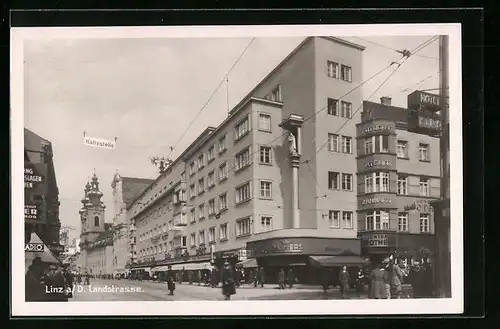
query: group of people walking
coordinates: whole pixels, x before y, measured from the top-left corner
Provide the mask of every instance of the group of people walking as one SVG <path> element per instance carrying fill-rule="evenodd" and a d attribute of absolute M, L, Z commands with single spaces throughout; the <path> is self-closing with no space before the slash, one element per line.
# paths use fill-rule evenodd
<path fill-rule="evenodd" d="M 73 283 L 73 277 L 68 268 L 64 268 L 59 265 L 51 264 L 48 266 L 42 263 L 40 257 L 35 257 L 29 267 L 25 277 L 25 300 L 28 302 L 66 301 L 72 297 Z"/>

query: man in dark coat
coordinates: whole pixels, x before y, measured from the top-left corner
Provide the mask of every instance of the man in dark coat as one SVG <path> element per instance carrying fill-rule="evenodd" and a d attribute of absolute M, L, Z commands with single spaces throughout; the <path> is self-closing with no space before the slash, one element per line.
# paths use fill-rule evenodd
<path fill-rule="evenodd" d="M 235 285 L 238 289 L 239 288 L 241 281 L 241 271 L 240 269 L 236 269 L 234 273 L 235 279 Z"/>
<path fill-rule="evenodd" d="M 172 270 L 171 266 L 168 266 L 167 274 L 166 275 L 167 287 L 169 291 L 169 295 L 174 295 L 175 285 L 175 275 Z"/>
<path fill-rule="evenodd" d="M 344 299 L 349 288 L 349 286 L 351 279 L 348 271 L 347 270 L 347 266 L 342 266 L 341 270 L 339 273 L 339 282 L 340 286 L 341 298 Z"/>
<path fill-rule="evenodd" d="M 32 262 L 32 265 L 30 265 L 26 274 L 25 281 L 25 302 L 43 301 L 45 296 L 45 288 L 42 282 L 43 274 L 43 268 L 42 263 L 40 257 L 35 257 Z"/>
<path fill-rule="evenodd" d="M 264 269 L 265 268 L 261 267 L 258 273 L 258 281 L 261 287 L 264 287 L 265 278 L 265 274 Z"/>
<path fill-rule="evenodd" d="M 234 272 L 231 265 L 227 261 L 224 263 L 224 267 L 222 271 L 222 292 L 225 298 L 225 300 L 230 300 L 230 296 L 235 294 L 236 293 L 235 288 L 235 279 Z"/>
<path fill-rule="evenodd" d="M 280 269 L 278 273 L 278 279 L 279 289 L 285 289 L 285 273 L 283 269 Z"/>
<path fill-rule="evenodd" d="M 88 272 L 85 272 L 84 278 L 85 276 L 85 283 L 83 284 L 87 285 L 90 285 L 90 276 Z"/>
<path fill-rule="evenodd" d="M 293 271 L 291 267 L 288 271 L 287 275 L 287 279 L 288 287 L 291 288 L 292 288 L 294 283 L 295 283 L 295 276 Z"/>
<path fill-rule="evenodd" d="M 66 295 L 65 286 L 65 282 L 64 277 L 61 270 L 55 265 L 50 265 L 48 271 L 43 279 L 45 290 L 46 300 L 51 301 L 69 301 Z"/>

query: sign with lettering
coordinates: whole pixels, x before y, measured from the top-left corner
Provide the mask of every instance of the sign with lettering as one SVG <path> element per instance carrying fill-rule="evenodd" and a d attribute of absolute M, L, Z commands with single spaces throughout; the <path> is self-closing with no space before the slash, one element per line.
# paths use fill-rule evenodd
<path fill-rule="evenodd" d="M 388 123 L 380 124 L 382 123 L 376 124 L 378 123 L 371 123 L 361 129 L 359 135 L 362 136 L 370 133 L 381 132 L 386 132 L 384 133 L 390 132 L 394 132 L 395 128 L 395 126 Z"/>
<path fill-rule="evenodd" d="M 302 252 L 304 247 L 302 243 L 292 243 L 291 241 L 287 240 L 282 240 L 277 243 L 272 244 L 273 252 L 276 253 L 300 253 Z"/>
<path fill-rule="evenodd" d="M 34 252 L 44 252 L 44 244 L 42 243 L 26 243 L 25 246 L 25 251 Z"/>
<path fill-rule="evenodd" d="M 434 210 L 429 201 L 430 200 L 416 200 L 414 203 L 404 206 L 404 210 L 407 211 L 411 211 L 413 210 L 417 212 L 426 213 L 432 213 L 435 211 Z"/>
<path fill-rule="evenodd" d="M 368 168 L 379 167 L 391 167 L 392 165 L 391 161 L 387 160 L 372 160 L 374 161 L 369 161 L 366 163 L 366 167 Z"/>
<path fill-rule="evenodd" d="M 387 234 L 373 234 L 369 236 L 368 237 L 368 246 L 371 247 L 378 247 L 376 248 L 383 247 L 389 247 L 388 236 Z"/>
<path fill-rule="evenodd" d="M 25 220 L 29 220 L 36 221 L 39 219 L 38 207 L 35 205 L 25 205 L 24 214 Z"/>
<path fill-rule="evenodd" d="M 434 112 L 440 110 L 440 96 L 420 91 L 416 91 L 410 94 L 409 94 L 407 99 L 408 103 L 408 109 L 419 109 L 424 108 L 430 110 Z"/>
<path fill-rule="evenodd" d="M 115 149 L 116 147 L 116 141 L 103 139 L 99 138 L 89 137 L 91 136 L 85 136 L 84 139 L 84 145 L 92 147 L 96 147 L 110 149 Z"/>
<path fill-rule="evenodd" d="M 29 168 L 29 167 L 24 169 L 24 182 L 25 188 L 29 188 L 30 189 L 34 187 L 34 184 L 40 183 L 43 181 L 43 177 L 39 175 L 35 172 L 34 168 Z"/>
<path fill-rule="evenodd" d="M 440 119 L 422 116 L 418 116 L 418 127 L 420 128 L 432 130 L 441 130 L 442 128 L 442 124 Z"/>
<path fill-rule="evenodd" d="M 361 204 L 364 205 L 374 204 L 383 203 L 392 203 L 392 200 L 387 197 L 373 197 L 369 198 L 361 200 Z"/>

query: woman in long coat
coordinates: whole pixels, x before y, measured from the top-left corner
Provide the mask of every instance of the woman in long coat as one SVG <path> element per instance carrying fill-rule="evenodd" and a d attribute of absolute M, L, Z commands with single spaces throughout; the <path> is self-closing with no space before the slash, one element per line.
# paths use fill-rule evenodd
<path fill-rule="evenodd" d="M 341 298 L 345 298 L 346 296 L 346 294 L 349 288 L 349 284 L 351 280 L 349 273 L 347 270 L 347 266 L 342 266 L 342 268 L 340 272 L 339 273 L 339 282 L 340 286 Z"/>
<path fill-rule="evenodd" d="M 225 297 L 225 300 L 230 300 L 230 296 L 235 294 L 236 293 L 235 288 L 235 279 L 234 272 L 231 266 L 228 262 L 224 262 L 224 267 L 222 273 L 222 292 Z"/>
<path fill-rule="evenodd" d="M 374 268 L 371 272 L 369 279 L 370 279 L 370 294 L 371 298 L 376 299 L 383 299 L 387 298 L 386 294 L 385 283 L 386 285 L 385 276 L 386 278 L 385 272 L 381 267 L 381 263 L 377 263 Z"/>
<path fill-rule="evenodd" d="M 285 273 L 283 269 L 280 269 L 279 274 L 278 272 L 278 277 L 279 289 L 285 289 Z"/>
<path fill-rule="evenodd" d="M 169 265 L 168 270 L 166 275 L 167 287 L 170 293 L 168 294 L 170 295 L 174 295 L 175 285 L 175 277 L 173 272 L 170 265 Z"/>

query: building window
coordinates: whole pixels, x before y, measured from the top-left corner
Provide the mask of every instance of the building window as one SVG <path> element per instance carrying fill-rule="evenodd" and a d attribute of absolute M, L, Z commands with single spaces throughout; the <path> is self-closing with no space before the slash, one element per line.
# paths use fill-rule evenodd
<path fill-rule="evenodd" d="M 420 178 L 420 184 L 419 182 L 420 188 L 420 196 L 429 196 L 429 183 L 428 179 L 424 178 Z"/>
<path fill-rule="evenodd" d="M 365 176 L 365 193 L 380 192 L 389 192 L 389 173 L 385 172 L 375 172 Z"/>
<path fill-rule="evenodd" d="M 236 222 L 236 236 L 241 236 L 251 234 L 251 220 L 248 216 L 248 218 L 241 219 Z"/>
<path fill-rule="evenodd" d="M 249 132 L 249 118 L 248 116 L 241 121 L 235 126 L 235 135 L 234 139 L 235 141 L 240 139 L 241 138 L 246 134 Z"/>
<path fill-rule="evenodd" d="M 191 176 L 195 174 L 195 163 L 196 162 L 192 161 L 189 166 L 189 175 Z"/>
<path fill-rule="evenodd" d="M 94 226 L 98 227 L 99 225 L 99 216 L 95 216 L 94 219 Z"/>
<path fill-rule="evenodd" d="M 344 81 L 348 82 L 352 82 L 352 71 L 351 67 L 344 65 L 342 65 L 341 68 L 341 79 Z"/>
<path fill-rule="evenodd" d="M 215 146 L 213 145 L 208 149 L 207 154 L 208 162 L 212 162 L 210 161 L 214 160 L 215 156 L 215 151 L 214 153 Z"/>
<path fill-rule="evenodd" d="M 339 115 L 338 110 L 338 100 L 330 98 L 328 98 L 327 103 L 327 111 L 328 115 L 338 116 Z"/>
<path fill-rule="evenodd" d="M 344 101 L 342 101 L 341 104 L 341 117 L 350 119 L 351 117 L 352 119 L 352 103 Z"/>
<path fill-rule="evenodd" d="M 429 146 L 428 144 L 420 143 L 419 146 L 419 160 L 421 161 L 428 162 L 429 160 Z"/>
<path fill-rule="evenodd" d="M 203 220 L 205 217 L 204 208 L 204 204 L 202 204 L 198 206 L 198 216 L 199 220 Z"/>
<path fill-rule="evenodd" d="M 333 78 L 338 79 L 339 77 L 339 64 L 331 61 L 328 61 L 327 64 L 327 73 L 329 78 Z"/>
<path fill-rule="evenodd" d="M 250 149 L 249 147 L 244 150 L 236 155 L 236 171 L 242 170 L 244 168 L 250 165 Z"/>
<path fill-rule="evenodd" d="M 220 227 L 219 231 L 220 235 L 220 240 L 227 240 L 228 236 L 227 231 L 227 223 L 223 224 L 221 224 Z"/>
<path fill-rule="evenodd" d="M 408 158 L 408 143 L 407 141 L 399 140 L 397 142 L 397 157 L 400 158 L 404 158 L 402 159 Z"/>
<path fill-rule="evenodd" d="M 368 212 L 366 216 L 366 230 L 389 230 L 389 213 L 386 211 L 374 211 L 372 212 Z"/>
<path fill-rule="evenodd" d="M 219 168 L 219 182 L 221 182 L 228 178 L 228 173 L 227 162 L 224 162 Z"/>
<path fill-rule="evenodd" d="M 351 154 L 352 152 L 352 137 L 342 136 L 342 152 L 344 153 Z"/>
<path fill-rule="evenodd" d="M 259 113 L 259 130 L 265 131 L 267 132 L 271 132 L 271 116 L 268 114 Z"/>
<path fill-rule="evenodd" d="M 367 137 L 369 138 L 365 138 L 365 144 L 364 142 L 365 150 L 365 155 L 374 153 L 374 146 L 372 137 Z"/>
<path fill-rule="evenodd" d="M 208 213 L 209 217 L 210 215 L 214 215 L 215 213 L 215 199 L 210 199 L 208 202 Z"/>
<path fill-rule="evenodd" d="M 190 243 L 192 248 L 196 247 L 196 233 L 191 233 L 190 238 Z"/>
<path fill-rule="evenodd" d="M 203 152 L 198 158 L 198 170 L 202 170 L 200 169 L 204 168 L 205 164 L 205 155 Z"/>
<path fill-rule="evenodd" d="M 204 245 L 205 243 L 205 232 L 206 231 L 202 230 L 200 231 L 199 232 L 199 245 Z"/>
<path fill-rule="evenodd" d="M 328 188 L 331 190 L 339 190 L 339 180 L 340 174 L 337 172 L 328 172 Z"/>
<path fill-rule="evenodd" d="M 216 232 L 215 227 L 211 227 L 210 229 L 209 227 L 208 235 L 209 243 L 211 243 L 215 242 L 215 240 Z"/>
<path fill-rule="evenodd" d="M 261 216 L 261 222 L 260 220 L 261 227 L 261 231 L 263 232 L 267 232 L 272 230 L 272 217 L 270 216 Z"/>
<path fill-rule="evenodd" d="M 427 233 L 430 231 L 429 226 L 429 214 L 420 214 L 420 232 L 423 233 Z"/>
<path fill-rule="evenodd" d="M 283 101 L 282 96 L 282 89 L 281 85 L 279 85 L 274 89 L 272 91 L 271 96 L 271 100 L 277 102 L 281 102 Z"/>
<path fill-rule="evenodd" d="M 398 231 L 408 231 L 408 214 L 403 212 L 399 212 L 401 213 L 398 213 Z"/>
<path fill-rule="evenodd" d="M 193 207 L 190 211 L 189 218 L 190 216 L 190 223 L 192 223 L 196 222 L 196 209 L 194 208 Z"/>
<path fill-rule="evenodd" d="M 259 160 L 261 164 L 271 164 L 271 147 L 265 146 L 260 146 L 260 155 Z"/>
<path fill-rule="evenodd" d="M 332 210 L 330 210 L 329 213 L 329 227 L 332 228 L 340 228 L 340 211 Z"/>
<path fill-rule="evenodd" d="M 365 154 L 380 153 L 385 153 L 389 152 L 389 136 L 385 135 L 380 135 L 376 136 L 372 136 L 367 138 L 365 138 Z"/>
<path fill-rule="evenodd" d="M 352 229 L 353 227 L 353 212 L 349 212 L 345 211 L 342 214 L 343 224 L 343 228 L 348 229 Z"/>
<path fill-rule="evenodd" d="M 329 150 L 330 151 L 334 152 L 338 152 L 340 151 L 339 146 L 339 135 L 335 134 L 328 134 Z"/>
<path fill-rule="evenodd" d="M 184 248 L 188 247 L 187 246 L 187 236 L 182 236 L 181 239 L 181 246 Z"/>
<path fill-rule="evenodd" d="M 260 184 L 260 198 L 268 199 L 272 199 L 272 182 L 270 181 L 262 181 L 261 179 Z"/>
<path fill-rule="evenodd" d="M 237 204 L 250 200 L 251 197 L 250 182 L 248 182 L 236 188 L 236 204 Z"/>
<path fill-rule="evenodd" d="M 200 178 L 198 181 L 198 194 L 200 194 L 204 193 L 205 189 L 205 187 L 204 178 Z"/>
<path fill-rule="evenodd" d="M 370 193 L 374 192 L 373 183 L 373 178 L 372 174 L 370 174 L 365 176 L 365 193 Z"/>
<path fill-rule="evenodd" d="M 347 174 L 343 173 L 342 176 L 342 190 L 347 191 L 352 191 L 352 174 Z"/>
<path fill-rule="evenodd" d="M 408 189 L 408 180 L 407 176 L 398 175 L 397 188 L 397 194 L 402 195 L 407 195 Z"/>
<path fill-rule="evenodd" d="M 226 147 L 226 134 L 225 134 L 219 138 L 219 153 L 220 153 L 224 152 L 227 148 Z"/>
<path fill-rule="evenodd" d="M 219 209 L 220 211 L 228 209 L 227 208 L 227 193 L 224 193 L 219 196 Z"/>
<path fill-rule="evenodd" d="M 208 173 L 207 186 L 207 188 L 211 188 L 211 187 L 215 186 L 215 175 L 214 171 L 212 171 Z"/>
<path fill-rule="evenodd" d="M 194 182 L 192 185 L 191 183 L 189 190 L 190 198 L 192 199 L 196 196 L 196 192 L 195 185 Z"/>

